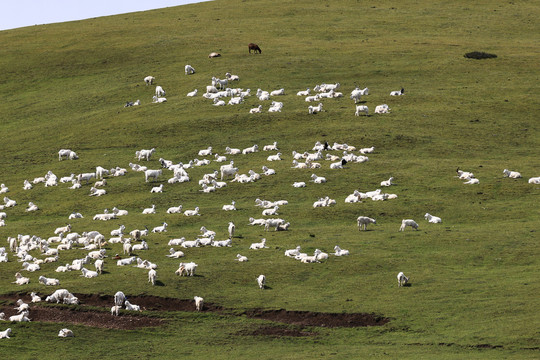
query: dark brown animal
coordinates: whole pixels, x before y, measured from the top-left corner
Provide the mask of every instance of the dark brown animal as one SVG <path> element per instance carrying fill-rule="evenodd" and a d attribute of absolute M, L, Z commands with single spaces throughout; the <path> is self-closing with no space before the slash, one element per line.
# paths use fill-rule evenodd
<path fill-rule="evenodd" d="M 253 51 L 256 53 L 258 52 L 260 55 L 262 52 L 258 45 L 253 43 L 249 43 L 251 44 L 248 44 L 249 52 L 250 54 L 252 50 Z"/>

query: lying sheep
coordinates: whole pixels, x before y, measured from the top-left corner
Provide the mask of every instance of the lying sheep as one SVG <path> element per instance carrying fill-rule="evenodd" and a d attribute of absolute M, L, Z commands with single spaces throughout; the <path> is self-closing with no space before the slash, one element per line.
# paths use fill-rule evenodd
<path fill-rule="evenodd" d="M 442 221 L 440 217 L 437 217 L 432 215 L 428 213 L 426 213 L 424 217 L 428 222 L 433 223 L 441 223 Z"/>
<path fill-rule="evenodd" d="M 506 177 L 512 178 L 517 179 L 515 178 L 520 178 L 522 177 L 520 173 L 515 171 L 509 171 L 508 169 L 504 169 L 503 171 L 503 175 Z"/>
<path fill-rule="evenodd" d="M 64 328 L 60 330 L 58 334 L 58 337 L 74 337 L 74 334 L 72 330 L 65 328 Z"/>
<path fill-rule="evenodd" d="M 7 328 L 6 330 L 0 332 L 0 339 L 6 338 L 8 339 L 11 337 L 9 336 L 11 333 L 11 328 Z"/>

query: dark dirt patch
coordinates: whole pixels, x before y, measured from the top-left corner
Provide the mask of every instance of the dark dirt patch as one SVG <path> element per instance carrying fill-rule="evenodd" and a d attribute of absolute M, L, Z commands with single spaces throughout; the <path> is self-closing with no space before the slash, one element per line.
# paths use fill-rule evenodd
<path fill-rule="evenodd" d="M 165 322 L 161 319 L 144 316 L 130 315 L 113 316 L 109 312 L 99 311 L 85 311 L 75 307 L 43 306 L 31 305 L 29 318 L 33 321 L 60 323 L 65 323 L 90 326 L 92 327 L 116 329 L 125 329 L 129 330 L 144 327 L 153 327 L 162 325 Z M 7 318 L 17 313 L 13 308 L 1 308 L 0 311 L 5 312 Z"/>
<path fill-rule="evenodd" d="M 464 57 L 474 59 L 482 59 L 497 58 L 497 55 L 484 52 L 475 51 L 464 54 Z"/>
<path fill-rule="evenodd" d="M 256 318 L 291 324 L 305 326 L 332 327 L 353 327 L 380 326 L 386 324 L 390 319 L 375 314 L 359 313 L 322 313 L 303 311 L 287 311 L 283 309 L 277 310 L 267 310 L 255 309 L 244 312 L 248 318 Z"/>
<path fill-rule="evenodd" d="M 286 336 L 293 337 L 297 337 L 316 336 L 317 333 L 295 328 L 290 328 L 278 326 L 262 326 L 254 330 L 247 331 L 243 331 L 238 333 L 239 335 L 258 336 L 282 337 Z"/>
<path fill-rule="evenodd" d="M 36 321 L 64 322 L 98 327 L 128 329 L 149 326 L 158 326 L 163 324 L 164 320 L 147 316 L 126 313 L 125 309 L 118 317 L 110 315 L 110 309 L 114 304 L 113 295 L 93 294 L 73 294 L 79 298 L 80 305 L 75 306 L 61 305 L 51 305 L 31 304 L 30 319 Z M 375 314 L 359 313 L 323 313 L 303 311 L 271 310 L 253 309 L 240 314 L 248 317 L 268 320 L 276 322 L 300 326 L 335 327 L 351 327 L 382 326 L 391 320 Z M 194 300 L 167 298 L 145 295 L 133 296 L 125 295 L 132 304 L 139 305 L 145 311 L 196 311 Z M 19 298 L 29 304 L 31 300 L 30 294 L 24 293 L 0 294 L 0 302 L 9 305 L 0 310 L 5 312 L 7 317 L 15 314 L 14 305 Z M 255 331 L 263 335 L 265 331 L 270 335 L 279 336 L 307 336 L 304 331 L 278 327 L 265 327 Z M 235 311 L 229 312 L 220 306 L 205 302 L 203 312 L 216 312 L 233 315 Z M 97 307 L 104 309 L 96 310 L 88 307 Z M 44 298 L 45 294 L 37 294 Z"/>

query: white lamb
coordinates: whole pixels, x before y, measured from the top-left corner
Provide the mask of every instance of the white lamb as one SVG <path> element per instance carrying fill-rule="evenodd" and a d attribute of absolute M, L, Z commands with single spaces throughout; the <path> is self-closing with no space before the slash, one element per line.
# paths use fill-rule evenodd
<path fill-rule="evenodd" d="M 266 279 L 265 275 L 262 275 L 262 274 L 257 277 L 257 282 L 260 289 L 264 289 L 265 287 Z"/>
<path fill-rule="evenodd" d="M 248 260 L 248 258 L 247 257 L 240 254 L 237 254 L 237 259 L 234 259 L 240 262 L 247 262 Z"/>
<path fill-rule="evenodd" d="M 202 297 L 196 296 L 194 298 L 195 302 L 195 306 L 197 311 L 202 311 L 203 309 L 204 303 L 204 299 Z"/>
<path fill-rule="evenodd" d="M 323 105 L 324 104 L 320 103 L 316 106 L 309 106 L 308 109 L 308 113 L 311 114 L 316 114 L 322 111 Z"/>
<path fill-rule="evenodd" d="M 156 276 L 157 278 L 157 273 L 155 269 L 150 269 L 148 273 L 148 282 L 149 282 L 154 286 L 155 286 Z"/>
<path fill-rule="evenodd" d="M 81 270 L 82 274 L 81 276 L 85 277 L 86 278 L 93 278 L 98 276 L 99 275 L 97 271 L 92 271 L 87 269 L 83 267 Z"/>
<path fill-rule="evenodd" d="M 515 171 L 509 171 L 508 169 L 504 169 L 503 172 L 504 176 L 507 177 L 517 179 L 515 178 L 520 178 L 522 177 L 520 173 Z"/>
<path fill-rule="evenodd" d="M 9 336 L 11 333 L 11 328 L 7 328 L 6 330 L 0 332 L 0 339 L 6 338 L 8 339 L 11 337 Z"/>
<path fill-rule="evenodd" d="M 398 91 L 392 91 L 390 94 L 390 96 L 400 96 L 405 95 L 404 92 L 404 88 L 400 88 L 402 89 Z"/>
<path fill-rule="evenodd" d="M 195 69 L 190 65 L 185 65 L 185 75 L 195 74 L 193 73 L 195 73 Z"/>
<path fill-rule="evenodd" d="M 375 224 L 376 224 L 376 220 L 375 219 L 364 216 L 360 216 L 357 218 L 357 222 L 359 231 L 362 230 L 366 231 L 367 229 L 368 224 L 372 223 Z"/>
<path fill-rule="evenodd" d="M 176 251 L 172 248 L 171 247 L 169 251 L 170 253 L 170 254 L 165 256 L 172 258 L 176 258 L 177 259 L 181 257 L 184 257 L 184 253 L 181 251 Z M 172 241 L 175 239 L 169 241 L 169 246 L 174 244 L 175 245 L 181 245 L 184 241 L 183 239 L 180 243 Z"/>
<path fill-rule="evenodd" d="M 155 206 L 156 205 L 152 205 L 152 207 L 151 208 L 147 208 L 143 209 L 142 214 L 154 214 L 156 213 Z"/>
<path fill-rule="evenodd" d="M 51 278 L 47 278 L 43 276 L 40 276 L 38 279 L 39 282 L 47 286 L 58 286 L 60 283 L 59 279 Z"/>
<path fill-rule="evenodd" d="M 153 193 L 162 193 L 163 191 L 163 184 L 160 184 L 160 185 L 156 187 L 152 187 L 152 188 L 150 192 Z"/>
<path fill-rule="evenodd" d="M 442 223 L 442 221 L 440 217 L 437 217 L 432 215 L 428 213 L 426 213 L 424 217 L 428 222 L 433 223 Z"/>
<path fill-rule="evenodd" d="M 356 107 L 355 116 L 359 116 L 361 114 L 359 113 L 363 113 L 367 116 L 369 115 L 368 113 L 369 111 L 368 106 L 364 105 L 357 105 Z"/>
<path fill-rule="evenodd" d="M 185 96 L 190 97 L 195 97 L 197 95 L 198 91 L 196 88 L 194 91 L 187 93 L 187 95 Z"/>
<path fill-rule="evenodd" d="M 530 184 L 540 184 L 540 177 L 533 177 L 528 180 L 529 185 Z"/>
<path fill-rule="evenodd" d="M 381 182 L 380 185 L 380 186 L 384 186 L 388 187 L 389 186 L 394 185 L 393 180 L 395 179 L 392 177 L 388 178 L 390 179 Z"/>
<path fill-rule="evenodd" d="M 13 282 L 12 283 L 19 285 L 29 284 L 30 280 L 29 278 L 25 277 L 23 277 L 18 271 L 15 275 L 16 280 Z"/>
<path fill-rule="evenodd" d="M 382 114 L 389 113 L 390 109 L 388 105 L 387 104 L 383 104 L 381 105 L 377 105 L 375 108 L 374 113 L 378 114 Z"/>
<path fill-rule="evenodd" d="M 259 250 L 257 249 L 269 248 L 266 245 L 266 239 L 264 238 L 258 243 L 252 243 L 249 248 L 250 249 Z"/>
<path fill-rule="evenodd" d="M 154 233 L 159 233 L 166 232 L 168 224 L 165 222 L 160 226 L 154 227 L 151 232 Z"/>
<path fill-rule="evenodd" d="M 350 254 L 349 250 L 341 249 L 337 244 L 334 248 L 335 253 L 333 254 L 336 256 L 345 256 Z"/>
<path fill-rule="evenodd" d="M 298 246 L 294 249 L 290 249 L 286 250 L 284 254 L 289 257 L 294 257 L 300 254 L 301 247 L 299 246 Z"/>
<path fill-rule="evenodd" d="M 179 266 L 178 270 L 174 273 L 180 276 L 184 275 L 188 276 L 194 276 L 196 269 L 198 266 L 196 263 L 192 262 L 188 263 L 180 263 Z"/>
<path fill-rule="evenodd" d="M 408 283 L 409 279 L 409 278 L 406 277 L 403 272 L 399 272 L 397 276 L 398 283 L 398 287 L 400 287 L 404 286 Z"/>
<path fill-rule="evenodd" d="M 410 219 L 403 219 L 400 227 L 399 231 L 404 231 L 407 226 L 411 226 L 413 229 L 418 230 L 418 225 L 414 220 Z"/>
<path fill-rule="evenodd" d="M 58 337 L 74 337 L 74 334 L 72 330 L 65 328 L 63 329 L 61 329 L 58 334 Z"/>

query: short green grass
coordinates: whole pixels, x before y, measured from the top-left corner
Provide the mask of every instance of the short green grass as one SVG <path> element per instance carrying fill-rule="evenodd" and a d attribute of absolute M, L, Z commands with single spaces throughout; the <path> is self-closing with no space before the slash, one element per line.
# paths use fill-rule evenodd
<path fill-rule="evenodd" d="M 146 271 L 130 267 L 118 268 L 111 259 L 106 261 L 106 274 L 93 280 L 83 279 L 76 273 L 54 274 L 57 264 L 44 264 L 41 274 L 57 277 L 72 292 L 144 294 L 190 299 L 196 294 L 235 313 L 254 308 L 342 312 L 373 312 L 393 319 L 384 327 L 347 329 L 309 328 L 318 335 L 306 338 L 245 336 L 265 322 L 232 315 L 182 313 L 150 314 L 170 319 L 164 328 L 120 331 L 50 323 L 2 324 L 13 329 L 13 339 L 1 343 L 0 354 L 9 358 L 56 358 L 60 352 L 74 358 L 110 358 L 121 356 L 144 358 L 399 358 L 537 358 L 539 350 L 537 305 L 539 256 L 538 239 L 538 185 L 527 184 L 527 178 L 539 175 L 538 86 L 538 6 L 532 2 L 458 1 L 450 3 L 337 1 L 331 2 L 221 0 L 172 8 L 1 32 L 0 66 L 3 70 L 0 130 L 3 136 L 0 178 L 19 205 L 8 211 L 7 226 L 0 228 L 0 238 L 32 233 L 47 239 L 74 209 L 83 213 L 86 218 L 71 222 L 76 232 L 95 229 L 107 234 L 122 223 L 129 229 L 169 224 L 168 233 L 148 236 L 149 250 L 138 255 L 159 264 L 158 277 L 164 286 L 151 287 L 146 281 Z M 42 176 L 49 170 L 60 176 L 94 170 L 95 165 L 128 167 L 137 149 L 157 147 L 149 167 L 158 168 L 158 157 L 185 162 L 196 157 L 198 150 L 211 146 L 222 155 L 226 146 L 241 148 L 277 142 L 285 161 L 269 164 L 278 174 L 247 185 L 233 183 L 213 194 L 200 194 L 197 181 L 218 164 L 189 170 L 192 182 L 165 186 L 164 195 L 150 194 L 140 172 L 109 180 L 106 197 L 88 198 L 89 185 L 73 192 L 64 183 L 56 188 L 35 187 L 30 191 L 22 191 L 22 180 Z M 377 149 L 366 164 L 350 164 L 343 170 L 330 171 L 326 160 L 316 174 L 326 176 L 329 183 L 295 190 L 291 183 L 308 179 L 313 171 L 290 169 L 291 151 L 310 151 L 316 141 L 327 141 Z M 252 95 L 240 106 L 215 108 L 203 97 L 185 98 L 186 93 L 196 88 L 202 93 L 212 76 L 223 77 L 227 71 L 238 75 L 243 89 L 286 89 L 282 113 L 250 115 L 247 110 L 261 103 Z M 238 226 L 233 248 L 186 249 L 186 260 L 199 263 L 197 278 L 178 278 L 174 274 L 179 261 L 166 258 L 168 238 L 194 238 L 203 224 L 224 239 L 229 220 Z M 247 218 L 261 215 L 254 205 L 254 198 L 289 200 L 279 213 L 292 224 L 289 232 L 275 233 L 247 225 Z M 345 98 L 324 101 L 325 112 L 310 117 L 305 101 L 294 93 L 323 82 L 340 82 Z M 336 244 L 351 251 L 351 257 L 331 258 L 323 264 L 302 264 L 283 256 L 283 250 L 300 245 L 309 253 L 317 247 L 330 253 Z M 392 175 L 397 185 L 387 190 L 400 196 L 392 201 L 345 204 L 342 200 L 356 189 L 370 191 Z M 21 265 L 12 257 L 0 266 L 0 292 L 26 291 L 53 292 L 39 284 L 35 273 L 29 286 L 10 285 Z M 370 87 L 370 95 L 364 98 L 372 113 L 377 104 L 388 103 L 393 112 L 384 116 L 354 117 L 354 104 L 347 96 L 355 85 Z M 232 157 L 243 172 L 260 170 L 268 154 Z M 141 79 L 152 74 L 167 92 L 168 103 L 150 104 L 154 87 L 146 87 Z M 130 211 L 126 218 L 105 223 L 92 221 L 92 215 L 114 206 Z M 193 218 L 164 214 L 167 207 L 180 204 L 187 208 L 201 207 L 202 217 Z M 454 177 L 457 167 L 474 172 L 481 184 L 467 187 Z M 378 224 L 360 233 L 354 221 L 359 214 L 374 217 Z M 498 58 L 480 61 L 463 58 L 464 53 L 477 50 L 498 54 Z M 327 195 L 338 200 L 335 208 L 311 209 L 316 198 Z M 81 156 L 78 161 L 57 161 L 57 150 L 70 147 Z M 415 218 L 421 231 L 397 232 L 402 218 Z M 396 274 L 401 270 L 411 277 L 412 287 L 397 289 Z M 64 325 L 74 329 L 75 339 L 57 339 L 56 333 Z M 512 180 L 501 177 L 503 168 L 521 171 L 525 179 Z M 256 252 L 246 248 L 266 236 L 270 249 Z M 63 252 L 61 264 L 82 256 L 81 249 Z M 444 219 L 441 225 L 429 224 L 422 218 L 427 211 Z M 269 289 L 260 292 L 254 278 L 266 273 Z M 246 44 L 256 42 L 262 47 L 262 55 L 248 55 Z M 27 202 L 33 201 L 42 209 L 32 215 L 24 212 Z M 235 199 L 238 211 L 228 214 L 219 209 Z M 143 216 L 140 210 L 155 203 L 159 214 Z M 392 98 L 387 94 L 404 86 L 407 96 Z M 123 103 L 141 98 L 142 106 L 124 109 Z M 184 64 L 191 64 L 198 73 L 185 77 Z M 251 260 L 241 265 L 234 260 L 238 252 Z M 122 251 L 119 245 L 107 246 L 109 255 Z M 221 51 L 222 58 L 208 59 L 211 51 Z"/>

